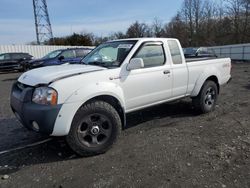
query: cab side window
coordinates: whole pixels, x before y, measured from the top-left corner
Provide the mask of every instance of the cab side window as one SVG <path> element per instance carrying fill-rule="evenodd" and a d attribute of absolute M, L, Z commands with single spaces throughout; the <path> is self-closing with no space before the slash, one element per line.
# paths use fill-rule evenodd
<path fill-rule="evenodd" d="M 3 53 L 1 56 L 0 54 L 0 60 L 4 60 L 5 56 Z"/>
<path fill-rule="evenodd" d="M 168 43 L 168 44 L 170 51 L 173 63 L 174 64 L 181 64 L 183 63 L 182 60 L 181 52 L 178 44 L 177 41 L 173 40 L 169 40 Z"/>
<path fill-rule="evenodd" d="M 3 59 L 4 60 L 10 60 L 11 58 L 10 54 L 4 54 Z"/>
<path fill-rule="evenodd" d="M 31 59 L 33 57 L 31 55 L 27 54 L 23 54 L 24 58 L 27 59 Z"/>
<path fill-rule="evenodd" d="M 149 44 L 151 43 L 147 44 L 147 43 L 143 45 L 134 57 L 135 58 L 142 58 L 144 62 L 144 68 L 146 68 L 160 66 L 164 65 L 166 60 L 164 52 L 163 45 L 159 43 L 160 44 L 153 44 L 155 43 Z"/>
<path fill-rule="evenodd" d="M 23 54 L 12 54 L 12 59 L 14 59 L 18 60 L 24 58 Z"/>

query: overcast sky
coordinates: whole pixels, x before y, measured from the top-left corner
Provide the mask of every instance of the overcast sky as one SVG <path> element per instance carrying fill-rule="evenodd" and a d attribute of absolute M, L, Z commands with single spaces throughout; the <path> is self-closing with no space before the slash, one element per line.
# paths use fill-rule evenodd
<path fill-rule="evenodd" d="M 47 0 L 48 8 L 54 36 L 62 36 L 69 35 L 73 32 L 82 32 L 80 31 L 92 32 L 99 36 L 105 36 L 113 32 L 120 31 L 125 31 L 128 26 L 136 20 L 142 22 L 151 23 L 156 17 L 165 23 L 169 21 L 174 16 L 181 6 L 182 0 L 122 0 L 124 1 L 116 0 Z M 0 0 L 0 44 L 23 44 L 36 40 L 33 11 L 32 0 Z"/>

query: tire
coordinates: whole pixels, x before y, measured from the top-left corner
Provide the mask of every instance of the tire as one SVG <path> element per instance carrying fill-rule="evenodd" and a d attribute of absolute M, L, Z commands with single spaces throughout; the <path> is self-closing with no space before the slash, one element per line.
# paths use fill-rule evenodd
<path fill-rule="evenodd" d="M 19 72 L 26 72 L 26 67 L 23 63 L 21 66 L 22 66 L 19 70 Z"/>
<path fill-rule="evenodd" d="M 193 105 L 196 110 L 200 113 L 208 113 L 214 110 L 215 108 L 218 97 L 218 88 L 216 83 L 212 81 L 206 81 L 202 87 L 200 92 L 198 96 L 192 99 Z"/>
<path fill-rule="evenodd" d="M 19 72 L 25 72 L 24 68 L 22 68 L 17 71 Z"/>
<path fill-rule="evenodd" d="M 67 142 L 73 151 L 74 151 L 81 156 L 91 156 L 104 153 L 112 147 L 120 133 L 122 128 L 121 120 L 119 115 L 115 108 L 108 103 L 103 101 L 92 101 L 82 106 L 76 113 L 74 117 L 72 122 L 71 127 L 69 134 L 66 138 Z"/>

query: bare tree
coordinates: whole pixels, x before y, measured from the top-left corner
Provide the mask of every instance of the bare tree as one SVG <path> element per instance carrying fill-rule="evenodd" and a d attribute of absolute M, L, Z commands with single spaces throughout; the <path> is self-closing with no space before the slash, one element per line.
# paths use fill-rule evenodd
<path fill-rule="evenodd" d="M 250 28 L 250 0 L 243 0 L 243 20 L 244 18 L 243 22 L 242 37 L 242 41 L 244 42 L 248 40 L 246 39 L 250 39 L 250 34 L 247 34 L 250 32 L 248 32 Z"/>
<path fill-rule="evenodd" d="M 122 39 L 127 38 L 127 35 L 124 33 L 120 31 L 118 32 L 117 32 L 110 34 L 109 39 L 111 40 Z"/>
<path fill-rule="evenodd" d="M 193 18 L 195 23 L 195 32 L 199 32 L 200 24 L 202 17 L 202 4 L 201 0 L 193 0 L 192 3 Z"/>
<path fill-rule="evenodd" d="M 172 19 L 170 23 L 166 24 L 165 29 L 165 33 L 164 35 L 165 37 L 178 38 L 184 47 L 190 46 L 189 41 L 189 33 L 187 29 L 186 30 L 187 26 L 186 24 L 181 18 L 180 13 L 176 13 L 178 14 Z"/>
<path fill-rule="evenodd" d="M 202 3 L 204 1 L 200 0 L 184 0 L 182 7 L 182 16 L 188 26 L 189 33 L 189 37 L 190 45 L 198 45 L 198 43 L 200 36 L 200 25 L 202 21 L 202 14 L 203 10 Z"/>
<path fill-rule="evenodd" d="M 233 24 L 233 34 L 234 42 L 236 43 L 240 43 L 241 41 L 240 37 L 242 21 L 242 14 L 241 16 L 242 9 L 241 11 L 242 5 L 243 0 L 227 0 L 228 4 L 227 5 L 227 12 L 228 16 L 232 18 Z"/>
<path fill-rule="evenodd" d="M 202 40 L 204 44 L 208 45 L 208 46 L 217 44 L 216 43 L 216 29 L 217 21 L 219 18 L 217 14 L 218 13 L 218 9 L 216 6 L 215 2 L 210 0 L 204 0 L 202 10 L 202 19 L 199 27 L 200 27 L 199 31 L 200 35 L 200 40 Z"/>
<path fill-rule="evenodd" d="M 184 0 L 182 7 L 183 18 L 184 18 L 185 22 L 188 26 L 188 29 L 187 27 L 189 34 L 189 45 L 191 46 L 192 44 L 194 32 L 193 14 L 192 9 L 192 1 L 194 0 Z"/>
<path fill-rule="evenodd" d="M 164 35 L 164 31 L 162 21 L 161 21 L 157 18 L 155 18 L 152 25 L 151 30 L 152 28 L 152 35 L 155 37 L 162 37 Z"/>
<path fill-rule="evenodd" d="M 127 37 L 130 38 L 145 37 L 149 37 L 151 35 L 149 26 L 145 23 L 140 23 L 137 21 L 131 25 L 128 29 L 126 33 Z"/>

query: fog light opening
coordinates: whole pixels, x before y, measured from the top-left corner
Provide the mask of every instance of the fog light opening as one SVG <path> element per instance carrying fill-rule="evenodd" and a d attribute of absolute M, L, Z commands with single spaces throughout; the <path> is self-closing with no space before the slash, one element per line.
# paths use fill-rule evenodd
<path fill-rule="evenodd" d="M 32 128 L 33 130 L 38 132 L 39 130 L 39 126 L 37 122 L 35 121 L 33 121 L 32 124 Z"/>

